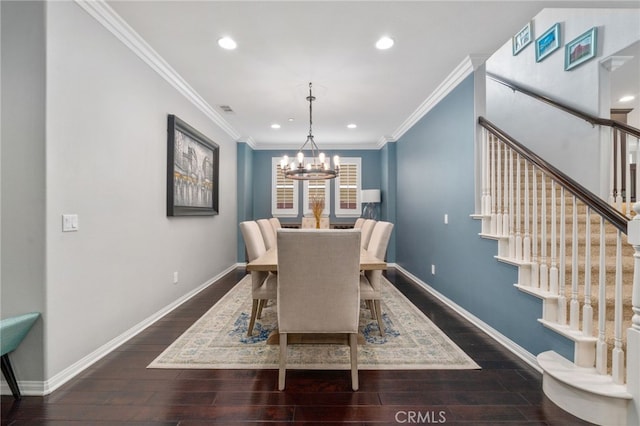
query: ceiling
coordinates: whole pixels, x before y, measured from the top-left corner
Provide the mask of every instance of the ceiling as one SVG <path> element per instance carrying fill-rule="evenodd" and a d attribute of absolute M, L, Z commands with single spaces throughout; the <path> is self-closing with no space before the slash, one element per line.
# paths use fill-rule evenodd
<path fill-rule="evenodd" d="M 598 1 L 471 1 L 165 1 L 107 1 L 108 5 L 122 18 L 221 116 L 237 139 L 263 149 L 297 148 L 305 141 L 309 128 L 308 83 L 312 82 L 316 100 L 313 104 L 313 133 L 320 148 L 371 148 L 398 137 L 403 124 L 468 56 L 489 55 L 505 43 L 544 7 L 638 7 L 638 2 Z M 375 49 L 374 44 L 384 34 L 395 39 L 395 47 L 384 51 Z M 239 44 L 236 50 L 222 50 L 216 41 L 223 36 L 230 36 Z M 222 105 L 229 106 L 233 112 L 223 112 Z M 357 129 L 347 129 L 349 123 L 356 123 Z M 271 129 L 273 123 L 280 123 L 280 129 Z"/>

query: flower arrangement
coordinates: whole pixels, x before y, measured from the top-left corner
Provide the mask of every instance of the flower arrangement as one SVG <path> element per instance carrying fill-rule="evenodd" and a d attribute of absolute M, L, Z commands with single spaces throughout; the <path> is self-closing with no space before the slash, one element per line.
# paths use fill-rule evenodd
<path fill-rule="evenodd" d="M 310 207 L 315 218 L 316 222 L 316 228 L 320 229 L 320 219 L 325 206 L 324 199 L 324 198 L 317 197 L 313 197 L 310 201 Z"/>

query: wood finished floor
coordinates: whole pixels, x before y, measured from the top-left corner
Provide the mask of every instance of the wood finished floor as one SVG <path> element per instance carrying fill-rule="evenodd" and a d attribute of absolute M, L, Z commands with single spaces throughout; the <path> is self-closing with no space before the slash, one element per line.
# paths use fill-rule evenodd
<path fill-rule="evenodd" d="M 481 370 L 367 371 L 360 371 L 360 391 L 351 392 L 349 371 L 288 371 L 286 392 L 277 392 L 277 370 L 177 370 L 145 369 L 149 363 L 203 314 L 245 274 L 243 269 L 230 274 L 169 314 L 50 395 L 43 397 L 27 397 L 15 402 L 11 396 L 1 396 L 1 425 L 171 425 L 248 424 L 395 424 L 500 425 L 582 425 L 586 423 L 564 412 L 547 399 L 542 392 L 540 374 L 427 293 L 392 270 L 387 272 L 388 278 L 455 342 L 481 366 Z"/>

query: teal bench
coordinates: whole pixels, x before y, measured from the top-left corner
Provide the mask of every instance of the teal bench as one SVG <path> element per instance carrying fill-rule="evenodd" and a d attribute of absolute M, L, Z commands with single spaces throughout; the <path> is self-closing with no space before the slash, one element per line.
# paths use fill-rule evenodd
<path fill-rule="evenodd" d="M 8 355 L 15 350 L 26 336 L 29 331 L 39 317 L 41 313 L 29 313 L 0 320 L 0 340 L 1 370 L 9 386 L 15 399 L 20 399 L 21 397 L 18 385 Z"/>

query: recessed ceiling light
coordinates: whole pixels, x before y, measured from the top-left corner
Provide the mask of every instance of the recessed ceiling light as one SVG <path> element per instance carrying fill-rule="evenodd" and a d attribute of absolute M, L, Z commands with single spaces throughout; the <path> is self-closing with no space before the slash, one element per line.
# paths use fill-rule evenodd
<path fill-rule="evenodd" d="M 228 37 L 223 37 L 219 39 L 218 40 L 218 45 L 224 49 L 228 50 L 232 50 L 236 48 L 237 44 L 232 38 Z"/>
<path fill-rule="evenodd" d="M 274 129 L 279 129 L 281 128 L 280 124 L 274 123 L 275 124 L 271 124 L 271 128 Z"/>
<path fill-rule="evenodd" d="M 619 102 L 629 102 L 635 99 L 635 96 L 633 95 L 625 95 L 619 99 Z"/>
<path fill-rule="evenodd" d="M 381 50 L 385 50 L 391 48 L 394 44 L 394 40 L 391 38 L 387 36 L 382 36 L 376 43 L 376 48 Z"/>
<path fill-rule="evenodd" d="M 294 118 L 288 118 L 289 123 L 290 122 L 293 122 L 294 120 Z"/>
<path fill-rule="evenodd" d="M 351 123 L 347 125 L 347 128 L 352 129 L 358 128 L 356 127 L 358 126 L 354 123 Z"/>

